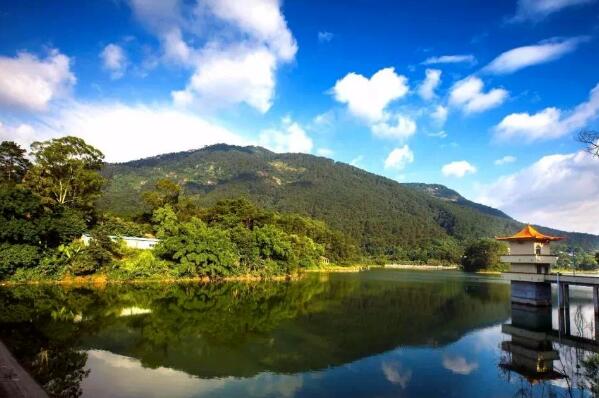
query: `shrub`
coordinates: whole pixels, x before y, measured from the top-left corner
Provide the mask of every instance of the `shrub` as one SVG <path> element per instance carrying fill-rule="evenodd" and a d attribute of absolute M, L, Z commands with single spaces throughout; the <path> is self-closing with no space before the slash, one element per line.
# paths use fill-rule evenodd
<path fill-rule="evenodd" d="M 0 246 L 0 279 L 6 278 L 12 275 L 18 268 L 31 268 L 37 266 L 41 256 L 39 248 L 35 246 L 24 244 L 12 244 L 2 243 Z"/>
<path fill-rule="evenodd" d="M 170 237 L 163 228 L 162 239 L 155 249 L 157 256 L 163 259 L 177 264 L 176 269 L 178 274 L 182 276 L 202 276 L 219 277 L 231 275 L 239 272 L 239 255 L 236 248 L 230 240 L 226 232 L 217 228 L 211 228 L 198 218 L 192 218 L 189 222 L 181 223 L 175 228 L 169 231 L 175 231 Z"/>
<path fill-rule="evenodd" d="M 125 258 L 116 262 L 111 273 L 117 277 L 128 279 L 133 278 L 169 277 L 174 275 L 172 264 L 166 261 L 156 258 L 152 250 L 129 250 Z"/>

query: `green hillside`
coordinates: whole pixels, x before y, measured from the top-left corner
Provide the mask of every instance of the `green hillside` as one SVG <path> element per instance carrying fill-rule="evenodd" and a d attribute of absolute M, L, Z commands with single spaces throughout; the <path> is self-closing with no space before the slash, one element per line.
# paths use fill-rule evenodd
<path fill-rule="evenodd" d="M 134 216 L 144 211 L 140 194 L 152 187 L 157 179 L 166 177 L 176 181 L 184 188 L 184 192 L 202 205 L 210 205 L 223 198 L 245 196 L 262 206 L 280 211 L 298 213 L 326 221 L 330 226 L 352 236 L 367 254 L 389 253 L 398 247 L 409 248 L 436 239 L 452 237 L 459 241 L 511 233 L 523 225 L 498 210 L 469 201 L 442 185 L 403 184 L 330 159 L 304 154 L 278 154 L 259 147 L 239 147 L 220 144 L 197 150 L 163 155 L 120 164 L 107 164 L 103 172 L 109 181 L 98 206 L 118 215 Z M 587 234 L 569 233 L 545 229 L 549 232 L 562 234 L 568 237 L 570 243 L 589 249 L 599 247 L 599 237 Z"/>

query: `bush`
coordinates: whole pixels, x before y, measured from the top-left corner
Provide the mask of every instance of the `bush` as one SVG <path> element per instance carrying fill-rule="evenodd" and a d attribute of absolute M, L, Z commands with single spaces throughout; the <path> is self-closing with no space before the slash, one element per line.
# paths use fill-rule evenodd
<path fill-rule="evenodd" d="M 171 263 L 157 258 L 154 254 L 152 250 L 131 250 L 127 252 L 127 256 L 121 260 L 116 262 L 111 273 L 118 278 L 131 279 L 138 278 L 167 277 L 174 276 L 174 271 Z"/>
<path fill-rule="evenodd" d="M 507 254 L 507 246 L 503 243 L 490 239 L 481 239 L 470 244 L 466 247 L 464 255 L 461 262 L 464 270 L 468 272 L 475 272 L 484 269 L 499 268 L 501 267 L 500 256 Z"/>
<path fill-rule="evenodd" d="M 24 244 L 12 244 L 2 243 L 0 246 L 0 279 L 6 278 L 14 274 L 17 269 L 24 268 L 32 268 L 38 265 L 41 255 L 39 248 L 35 246 Z"/>
<path fill-rule="evenodd" d="M 189 222 L 181 223 L 175 228 L 170 231 L 177 231 L 170 236 L 163 228 L 162 239 L 155 249 L 157 256 L 163 259 L 177 264 L 176 269 L 179 276 L 198 276 L 221 277 L 236 274 L 239 270 L 239 255 L 236 248 L 230 240 L 227 233 L 217 228 L 211 228 L 198 218 L 192 218 Z"/>

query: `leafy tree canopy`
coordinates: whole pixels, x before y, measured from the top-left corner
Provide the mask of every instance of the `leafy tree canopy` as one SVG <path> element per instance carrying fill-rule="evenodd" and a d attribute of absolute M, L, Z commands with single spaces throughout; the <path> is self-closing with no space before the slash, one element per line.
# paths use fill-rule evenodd
<path fill-rule="evenodd" d="M 35 142 L 31 145 L 34 164 L 30 169 L 25 178 L 26 184 L 41 197 L 44 204 L 51 205 L 60 205 L 90 211 L 93 207 L 95 200 L 99 197 L 104 180 L 99 172 L 102 167 L 104 155 L 97 149 L 76 137 L 68 136 L 41 142 Z"/>
<path fill-rule="evenodd" d="M 0 183 L 8 182 L 15 183 L 20 183 L 31 165 L 30 161 L 25 156 L 27 152 L 14 142 L 10 141 L 2 141 L 0 144 Z"/>

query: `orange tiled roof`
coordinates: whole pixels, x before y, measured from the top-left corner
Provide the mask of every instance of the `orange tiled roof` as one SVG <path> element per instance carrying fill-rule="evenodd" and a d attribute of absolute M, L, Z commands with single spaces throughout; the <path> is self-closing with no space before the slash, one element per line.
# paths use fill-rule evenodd
<path fill-rule="evenodd" d="M 526 225 L 522 230 L 515 234 L 511 236 L 507 237 L 496 237 L 497 240 L 516 241 L 555 241 L 565 239 L 562 237 L 558 237 L 545 235 L 539 232 L 534 228 L 530 225 Z"/>

